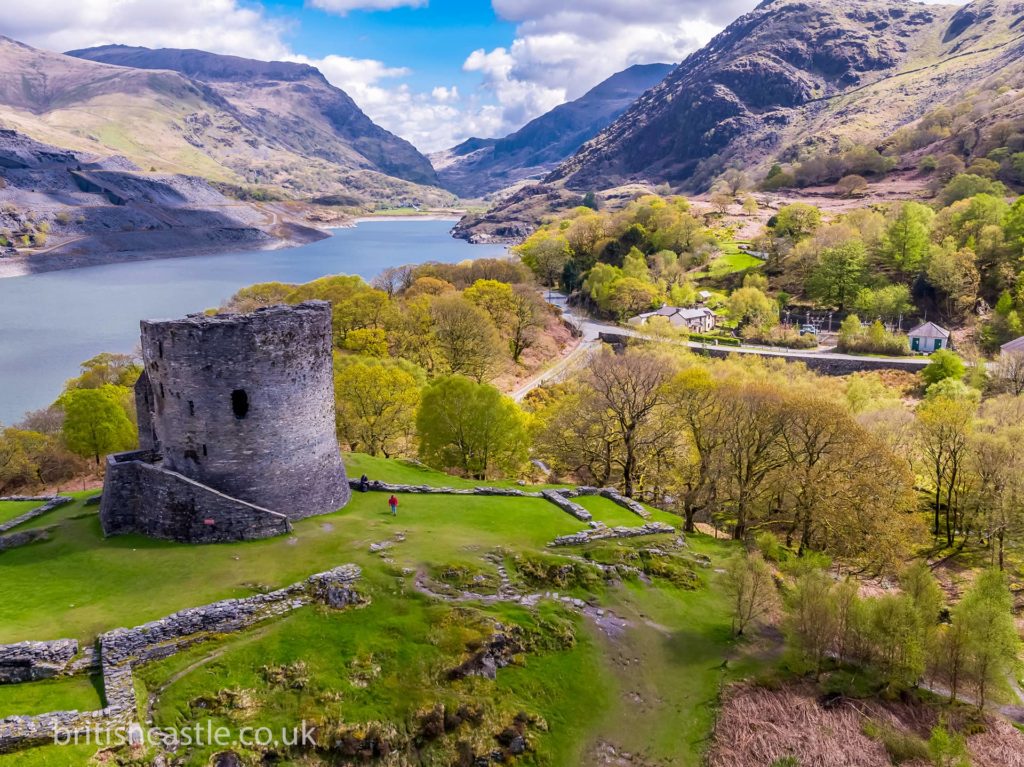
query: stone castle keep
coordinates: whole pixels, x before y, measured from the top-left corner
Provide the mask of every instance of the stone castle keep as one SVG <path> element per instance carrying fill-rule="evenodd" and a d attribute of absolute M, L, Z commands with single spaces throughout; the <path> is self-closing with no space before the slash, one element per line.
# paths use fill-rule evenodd
<path fill-rule="evenodd" d="M 332 353 L 331 307 L 327 302 L 312 301 L 293 306 L 274 306 L 250 314 L 192 315 L 180 320 L 141 322 L 143 372 L 135 388 L 140 450 L 108 456 L 100 516 L 106 536 L 134 532 L 159 538 L 188 542 L 213 542 L 262 538 L 289 532 L 291 520 L 334 511 L 345 505 L 350 493 L 336 435 Z"/>

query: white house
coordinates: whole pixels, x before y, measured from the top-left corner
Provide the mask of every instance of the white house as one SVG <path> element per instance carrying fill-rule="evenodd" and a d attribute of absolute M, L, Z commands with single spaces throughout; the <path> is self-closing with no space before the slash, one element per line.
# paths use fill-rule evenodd
<path fill-rule="evenodd" d="M 687 308 L 664 306 L 657 310 L 641 314 L 629 320 L 629 324 L 638 325 L 645 324 L 650 318 L 660 316 L 666 318 L 673 327 L 684 328 L 691 332 L 706 333 L 714 329 L 717 323 L 717 315 L 712 310 L 705 307 L 693 308 Z"/>
<path fill-rule="evenodd" d="M 1002 354 L 1024 354 L 1024 336 L 1023 336 L 1000 346 Z"/>
<path fill-rule="evenodd" d="M 928 354 L 941 349 L 950 348 L 950 332 L 932 322 L 925 322 L 908 332 L 911 350 L 919 353 Z"/>

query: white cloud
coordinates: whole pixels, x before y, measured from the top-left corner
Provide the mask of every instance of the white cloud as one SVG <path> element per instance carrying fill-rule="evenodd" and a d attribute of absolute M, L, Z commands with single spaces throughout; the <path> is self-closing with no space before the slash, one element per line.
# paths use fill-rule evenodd
<path fill-rule="evenodd" d="M 284 28 L 254 8 L 244 7 L 236 0 L 176 0 L 172 3 L 165 0 L 46 0 L 38 3 L 0 2 L 0 28 L 5 35 L 45 49 L 58 51 L 117 43 L 155 47 L 197 48 L 223 53 L 264 58 L 282 58 L 290 52 L 282 40 Z"/>
<path fill-rule="evenodd" d="M 360 10 L 367 10 L 371 11 L 390 10 L 402 7 L 419 8 L 428 5 L 428 0 L 307 0 L 307 5 L 322 10 L 341 15 L 346 15 L 349 11 Z"/>

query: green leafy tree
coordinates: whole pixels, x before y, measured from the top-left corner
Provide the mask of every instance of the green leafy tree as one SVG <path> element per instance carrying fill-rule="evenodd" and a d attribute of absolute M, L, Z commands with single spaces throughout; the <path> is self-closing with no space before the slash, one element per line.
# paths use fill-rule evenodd
<path fill-rule="evenodd" d="M 613 313 L 620 319 L 625 319 L 654 308 L 663 301 L 663 293 L 656 285 L 631 277 L 622 277 L 614 282 L 604 308 Z"/>
<path fill-rule="evenodd" d="M 778 235 L 790 237 L 795 242 L 811 235 L 821 224 L 821 210 L 811 205 L 803 203 L 794 203 L 781 208 L 774 218 L 773 228 Z"/>
<path fill-rule="evenodd" d="M 930 244 L 930 233 L 934 212 L 930 207 L 916 202 L 904 202 L 898 208 L 896 214 L 886 229 L 882 244 L 882 255 L 887 263 L 904 274 L 915 274 L 921 270 L 929 253 Z"/>
<path fill-rule="evenodd" d="M 948 206 L 958 201 L 972 197 L 979 194 L 986 194 L 998 197 L 1005 197 L 1009 194 L 1006 186 L 999 181 L 969 173 L 960 173 L 951 178 L 939 195 L 939 199 L 942 205 Z"/>
<path fill-rule="evenodd" d="M 419 404 L 421 385 L 411 364 L 396 360 L 379 360 L 365 359 L 344 364 L 334 375 L 339 436 L 352 447 L 374 455 L 392 456 L 408 451 L 414 432 L 416 410 Z"/>
<path fill-rule="evenodd" d="M 949 378 L 962 379 L 966 371 L 966 366 L 960 357 L 952 351 L 947 349 L 941 349 L 930 355 L 929 362 L 921 372 L 921 376 L 928 387 Z"/>
<path fill-rule="evenodd" d="M 786 631 L 790 641 L 816 676 L 820 675 L 822 668 L 835 639 L 838 623 L 837 605 L 832 593 L 832 581 L 824 571 L 815 569 L 801 575 L 787 601 Z"/>
<path fill-rule="evenodd" d="M 487 313 L 457 294 L 446 294 L 433 299 L 430 306 L 434 340 L 442 362 L 442 369 L 449 374 L 465 375 L 481 382 L 489 376 L 497 364 L 500 339 L 493 322 Z"/>
<path fill-rule="evenodd" d="M 953 621 L 963 623 L 967 631 L 965 671 L 975 690 L 979 708 L 984 708 L 993 687 L 1004 683 L 1014 668 L 1020 648 L 1020 639 L 1013 620 L 1013 601 L 1007 586 L 1005 575 L 997 570 L 988 570 L 982 574 L 954 610 Z"/>
<path fill-rule="evenodd" d="M 742 635 L 750 625 L 769 614 L 777 602 L 774 580 L 770 568 L 758 552 L 733 557 L 726 571 L 726 581 L 731 600 L 733 617 L 733 630 L 737 636 Z"/>
<path fill-rule="evenodd" d="M 813 270 L 808 281 L 808 290 L 815 298 L 823 303 L 837 306 L 841 310 L 855 297 L 863 284 L 866 261 L 866 249 L 862 241 L 852 240 L 841 245 L 823 250 L 817 265 Z"/>
<path fill-rule="evenodd" d="M 476 383 L 462 376 L 450 376 L 439 379 L 424 390 L 416 422 L 420 443 L 420 457 L 429 465 L 439 469 L 456 469 L 471 477 L 479 479 L 516 473 L 526 460 L 528 444 L 526 418 L 517 405 L 491 385 Z"/>
<path fill-rule="evenodd" d="M 524 262 L 537 276 L 544 285 L 555 286 L 571 256 L 569 242 L 562 232 L 541 228 L 514 249 Z"/>
<path fill-rule="evenodd" d="M 97 388 L 68 390 L 56 402 L 64 413 L 62 436 L 69 449 L 77 455 L 93 459 L 98 467 L 102 455 L 132 449 L 137 443 L 137 430 L 124 408 L 126 389 L 108 384 Z"/>

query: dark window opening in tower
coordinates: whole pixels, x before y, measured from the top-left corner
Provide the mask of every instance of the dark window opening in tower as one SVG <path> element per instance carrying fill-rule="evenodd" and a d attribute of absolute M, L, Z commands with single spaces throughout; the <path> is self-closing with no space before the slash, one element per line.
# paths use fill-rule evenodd
<path fill-rule="evenodd" d="M 248 413 L 249 407 L 249 400 L 246 391 L 241 389 L 233 390 L 231 395 L 232 409 L 234 414 L 237 419 L 244 419 Z"/>
<path fill-rule="evenodd" d="M 188 401 L 189 413 L 190 417 L 195 415 L 195 410 L 194 401 Z"/>
<path fill-rule="evenodd" d="M 163 342 L 159 340 L 158 345 L 158 356 L 162 359 L 164 355 L 163 348 Z"/>

